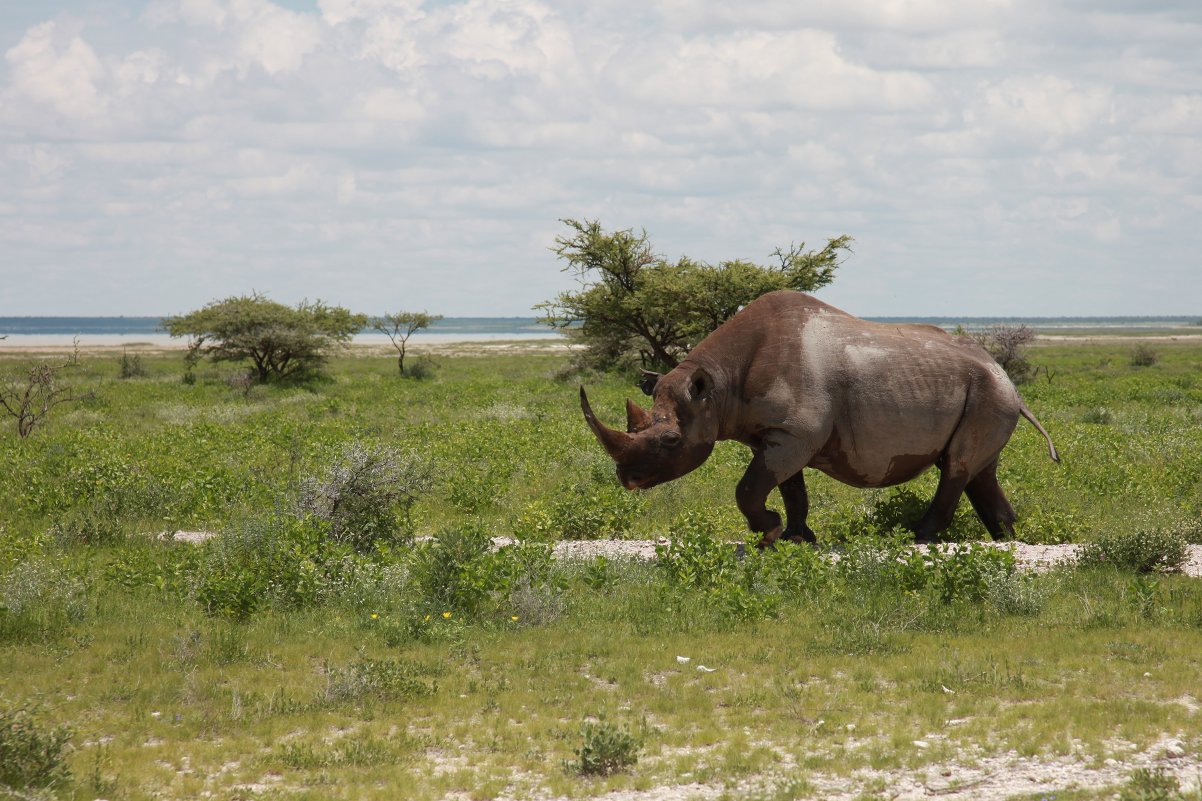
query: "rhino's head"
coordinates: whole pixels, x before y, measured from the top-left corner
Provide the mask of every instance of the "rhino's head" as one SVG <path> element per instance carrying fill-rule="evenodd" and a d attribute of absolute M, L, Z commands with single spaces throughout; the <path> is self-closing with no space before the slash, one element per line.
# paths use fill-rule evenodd
<path fill-rule="evenodd" d="M 714 398 L 714 380 L 703 368 L 687 369 L 683 366 L 658 379 L 654 386 L 654 403 L 650 412 L 627 399 L 627 431 L 623 432 L 606 427 L 595 417 L 582 386 L 580 392 L 582 410 L 590 428 L 616 464 L 618 478 L 626 489 L 645 489 L 677 478 L 700 466 L 711 453 L 717 436 L 718 424 Z"/>

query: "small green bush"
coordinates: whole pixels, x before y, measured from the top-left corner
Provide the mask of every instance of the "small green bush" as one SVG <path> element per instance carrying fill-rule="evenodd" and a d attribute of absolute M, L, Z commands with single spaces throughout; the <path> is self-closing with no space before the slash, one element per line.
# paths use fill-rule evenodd
<path fill-rule="evenodd" d="M 1111 425 L 1114 421 L 1114 415 L 1110 409 L 1104 406 L 1096 406 L 1085 411 L 1080 417 L 1080 421 L 1084 423 L 1098 425 Z"/>
<path fill-rule="evenodd" d="M 1019 541 L 1032 544 L 1060 544 L 1080 541 L 1088 529 L 1088 525 L 1081 515 L 1071 510 L 1050 508 L 1038 505 L 1032 508 L 1020 511 L 1020 518 L 1017 528 Z"/>
<path fill-rule="evenodd" d="M 1041 613 L 1046 606 L 1055 586 L 1053 582 L 1043 577 L 1004 571 L 984 574 L 984 598 L 995 611 L 1003 615 L 1033 617 Z"/>
<path fill-rule="evenodd" d="M 1162 767 L 1138 768 L 1133 771 L 1128 782 L 1121 790 L 1119 796 L 1120 801 L 1185 801 L 1180 791 L 1180 784 L 1177 778 Z"/>
<path fill-rule="evenodd" d="M 1136 367 L 1147 367 L 1155 365 L 1159 360 L 1159 354 L 1152 348 L 1145 344 L 1139 344 L 1133 350 L 1131 354 L 1130 361 L 1131 366 Z"/>
<path fill-rule="evenodd" d="M 414 451 L 403 452 L 390 448 L 353 442 L 346 445 L 321 477 L 312 477 L 301 481 L 298 507 L 300 512 L 322 521 L 328 526 L 329 536 L 340 542 L 346 542 L 360 552 L 370 551 L 379 543 L 391 543 L 408 540 L 413 535 L 409 514 L 412 504 L 432 486 L 432 467 L 428 459 Z"/>
<path fill-rule="evenodd" d="M 524 539 L 551 540 L 581 540 L 619 538 L 627 536 L 644 502 L 639 494 L 629 492 L 612 482 L 611 476 L 607 476 L 604 484 L 592 483 L 580 483 L 566 487 L 553 495 L 550 501 L 537 500 L 529 505 L 513 523 L 514 535 Z"/>
<path fill-rule="evenodd" d="M 410 364 L 406 365 L 403 374 L 405 378 L 410 378 L 416 380 L 424 380 L 433 378 L 437 365 L 434 359 L 427 355 L 423 355 L 411 360 Z"/>
<path fill-rule="evenodd" d="M 641 738 L 631 733 L 628 727 L 618 727 L 600 718 L 596 721 L 585 721 L 581 730 L 582 745 L 575 750 L 576 760 L 568 764 L 569 768 L 582 775 L 596 775 L 605 776 L 633 766 L 637 763 L 643 743 Z"/>
<path fill-rule="evenodd" d="M 296 518 L 290 515 L 273 515 L 239 521 L 200 547 L 202 552 L 189 583 L 193 596 L 208 613 L 241 620 L 247 618 L 258 609 L 273 605 L 284 608 L 300 608 L 313 605 L 323 599 L 323 591 L 328 583 L 326 572 L 329 567 L 340 564 L 342 555 L 329 541 L 324 524 L 311 518 Z"/>
<path fill-rule="evenodd" d="M 446 531 L 434 539 L 417 544 L 411 556 L 409 585 L 414 593 L 415 610 L 435 614 L 450 612 L 469 619 L 518 617 L 521 621 L 530 623 L 545 622 L 555 618 L 563 607 L 560 597 L 567 584 L 554 568 L 551 546 L 541 543 L 519 543 L 494 550 L 492 540 L 482 528 L 469 524 Z"/>
<path fill-rule="evenodd" d="M 1083 546 L 1078 555 L 1078 564 L 1082 566 L 1108 566 L 1141 573 L 1180 571 L 1188 556 L 1187 526 L 1167 527 L 1133 528 L 1105 533 L 1096 540 Z"/>
<path fill-rule="evenodd" d="M 684 588 L 707 589 L 736 581 L 741 573 L 735 546 L 719 537 L 719 524 L 716 516 L 690 511 L 677 517 L 670 526 L 670 541 L 656 545 L 657 565 L 669 585 Z"/>
<path fill-rule="evenodd" d="M 387 701 L 428 696 L 437 691 L 436 683 L 426 681 L 413 675 L 417 672 L 414 666 L 404 662 L 389 659 L 381 660 L 365 659 L 343 667 L 326 667 L 326 685 L 322 693 L 322 700 L 330 703 L 376 701 Z"/>
<path fill-rule="evenodd" d="M 991 580 L 997 583 L 1002 576 L 1012 576 L 1016 569 L 1015 557 L 1010 550 L 974 543 L 961 544 L 944 547 L 929 547 L 925 553 L 916 549 L 909 553 L 903 572 L 902 585 L 909 589 L 928 589 L 943 605 L 959 601 L 979 602 L 987 596 Z"/>
<path fill-rule="evenodd" d="M 50 728 L 39 722 L 28 707 L 18 707 L 11 709 L 0 709 L 0 784 L 18 790 L 34 787 L 41 788 L 55 787 L 70 779 L 70 771 L 66 758 L 73 732 L 67 725 Z"/>
<path fill-rule="evenodd" d="M 58 559 L 41 555 L 17 563 L 0 575 L 0 641 L 8 639 L 42 639 L 60 634 L 71 624 L 83 618 L 89 609 L 89 585 Z"/>
<path fill-rule="evenodd" d="M 296 770 L 324 770 L 343 767 L 370 767 L 380 765 L 394 764 L 406 755 L 411 746 L 408 738 L 401 737 L 377 738 L 370 735 L 354 735 L 329 744 L 321 744 L 290 742 L 283 745 L 277 753 L 277 757 L 284 766 Z"/>
<path fill-rule="evenodd" d="M 140 354 L 129 354 L 128 351 L 123 350 L 119 366 L 119 378 L 124 380 L 129 379 L 147 377 L 149 372 L 143 364 Z"/>
<path fill-rule="evenodd" d="M 502 588 L 504 579 L 492 549 L 492 542 L 486 531 L 478 527 L 469 525 L 448 530 L 431 540 L 419 543 L 415 548 L 411 565 L 413 588 L 417 591 L 419 607 L 431 612 L 449 611 L 471 616 L 480 614 L 484 609 L 491 593 Z"/>

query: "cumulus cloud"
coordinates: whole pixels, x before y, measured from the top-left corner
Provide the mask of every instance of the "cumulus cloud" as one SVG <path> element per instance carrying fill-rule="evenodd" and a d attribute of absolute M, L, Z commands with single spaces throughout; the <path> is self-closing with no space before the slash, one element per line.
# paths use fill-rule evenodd
<path fill-rule="evenodd" d="M 69 27 L 50 20 L 29 30 L 16 45 L 5 53 L 5 60 L 9 66 L 10 92 L 48 106 L 61 115 L 74 118 L 94 116 L 104 110 L 105 104 L 98 84 L 105 78 L 105 70 L 92 47 Z"/>
<path fill-rule="evenodd" d="M 1202 283 L 1175 280 L 1195 268 L 1202 237 L 1194 221 L 1202 201 L 1202 54 L 1196 48 L 1202 13 L 1183 3 L 998 0 L 973 5 L 949 0 L 757 0 L 735 6 L 688 0 L 563 5 L 537 0 L 321 0 L 307 11 L 266 0 L 153 0 L 132 14 L 114 2 L 111 17 L 66 13 L 14 27 L 0 19 L 0 179 L 0 269 L 35 278 L 11 282 L 0 313 L 155 313 L 188 309 L 216 295 L 260 288 L 286 300 L 320 296 L 367 311 L 407 304 L 450 314 L 517 315 L 569 285 L 549 251 L 561 216 L 595 216 L 611 227 L 645 227 L 666 256 L 765 258 L 778 245 L 852 233 L 857 252 L 825 297 L 864 314 L 1187 313 L 1202 303 Z M 1124 279 L 1135 259 L 1147 280 L 1134 288 Z"/>

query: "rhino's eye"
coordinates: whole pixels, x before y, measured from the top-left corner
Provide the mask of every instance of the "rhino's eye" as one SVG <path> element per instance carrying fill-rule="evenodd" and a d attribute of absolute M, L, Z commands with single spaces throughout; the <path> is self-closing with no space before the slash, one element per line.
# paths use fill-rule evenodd
<path fill-rule="evenodd" d="M 679 444 L 681 440 L 681 435 L 675 431 L 668 431 L 661 435 L 661 442 L 666 446 L 673 447 Z"/>

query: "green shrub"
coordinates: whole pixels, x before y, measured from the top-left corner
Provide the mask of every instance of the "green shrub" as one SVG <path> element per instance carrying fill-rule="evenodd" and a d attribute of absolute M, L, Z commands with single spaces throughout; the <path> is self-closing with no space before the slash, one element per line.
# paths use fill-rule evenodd
<path fill-rule="evenodd" d="M 655 545 L 657 565 L 668 584 L 675 587 L 707 589 L 736 581 L 742 575 L 735 546 L 720 539 L 718 518 L 712 514 L 689 511 L 677 517 L 670 526 L 669 542 Z"/>
<path fill-rule="evenodd" d="M 370 767 L 380 765 L 394 764 L 407 755 L 412 746 L 409 738 L 401 737 L 376 738 L 370 735 L 354 735 L 329 744 L 321 744 L 290 742 L 283 745 L 277 753 L 277 757 L 284 766 L 296 770 L 324 770 L 343 767 Z"/>
<path fill-rule="evenodd" d="M 879 537 L 862 537 L 849 540 L 835 567 L 835 574 L 845 587 L 854 591 L 866 589 L 875 594 L 882 592 L 929 592 L 932 598 L 943 605 L 961 601 L 979 601 L 986 596 L 989 581 L 999 575 L 1009 575 L 1015 572 L 1015 558 L 1011 550 L 975 543 L 962 543 L 922 548 L 913 547 L 908 544 L 909 533 L 899 528 Z"/>
<path fill-rule="evenodd" d="M 427 355 L 423 355 L 411 360 L 410 364 L 406 365 L 403 373 L 404 377 L 419 380 L 431 379 L 434 375 L 437 365 L 434 359 Z"/>
<path fill-rule="evenodd" d="M 129 379 L 145 377 L 150 374 L 142 362 L 141 355 L 136 353 L 131 355 L 127 351 L 123 350 L 119 366 L 119 378 L 124 380 Z"/>
<path fill-rule="evenodd" d="M 111 581 L 127 589 L 146 588 L 185 596 L 191 589 L 193 578 L 197 573 L 204 550 L 188 544 L 178 544 L 173 542 L 150 543 L 140 547 L 126 547 L 121 549 L 105 570 L 106 577 Z"/>
<path fill-rule="evenodd" d="M 624 726 L 620 728 L 600 718 L 596 721 L 587 721 L 582 725 L 581 734 L 582 742 L 580 747 L 574 751 L 577 760 L 568 763 L 567 767 L 582 775 L 597 775 L 606 776 L 636 764 L 643 744 L 642 739 L 630 732 L 628 727 Z"/>
<path fill-rule="evenodd" d="M 268 517 L 244 519 L 223 530 L 218 536 L 201 546 L 202 552 L 190 581 L 192 595 L 208 613 L 238 619 L 246 619 L 258 609 L 272 605 L 287 608 L 298 608 L 312 605 L 323 599 L 323 591 L 328 584 L 326 569 L 341 564 L 341 553 L 331 547 L 324 524 L 311 518 L 296 518 L 290 515 L 274 515 Z"/>
<path fill-rule="evenodd" d="M 1111 410 L 1104 406 L 1097 406 L 1089 409 L 1080 416 L 1080 421 L 1084 423 L 1099 425 L 1111 425 L 1114 421 L 1114 416 Z"/>
<path fill-rule="evenodd" d="M 49 556 L 39 555 L 17 563 L 0 575 L 0 641 L 8 639 L 39 639 L 58 635 L 71 624 L 83 618 L 89 609 L 88 585 L 62 562 Z"/>
<path fill-rule="evenodd" d="M 43 788 L 55 787 L 69 781 L 70 773 L 66 760 L 69 743 L 73 735 L 72 729 L 65 726 L 50 728 L 38 721 L 28 707 L 18 707 L 11 709 L 0 709 L 0 784 L 18 790 L 34 787 Z"/>
<path fill-rule="evenodd" d="M 1023 542 L 1035 544 L 1061 544 L 1079 541 L 1089 528 L 1086 522 L 1076 511 L 1036 506 L 1021 512 L 1017 528 L 1018 539 Z"/>
<path fill-rule="evenodd" d="M 307 478 L 301 482 L 298 507 L 302 515 L 310 515 L 326 524 L 330 537 L 339 542 L 346 542 L 361 552 L 371 551 L 378 543 L 392 543 L 408 539 L 413 535 L 409 515 L 412 505 L 432 485 L 432 467 L 427 459 L 414 451 L 403 452 L 390 448 L 353 442 L 346 445 L 321 477 Z"/>
<path fill-rule="evenodd" d="M 680 594 L 698 590 L 705 594 L 704 608 L 726 623 L 759 620 L 776 614 L 781 602 L 781 585 L 798 578 L 806 569 L 801 560 L 795 562 L 786 552 L 809 550 L 808 546 L 795 546 L 791 543 L 780 543 L 781 555 L 777 556 L 771 551 L 759 552 L 751 542 L 744 543 L 746 558 L 741 560 L 735 544 L 722 539 L 718 533 L 724 529 L 718 514 L 689 511 L 676 518 L 671 526 L 672 538 L 668 543 L 656 545 L 657 566 L 667 591 Z"/>
<path fill-rule="evenodd" d="M 1042 577 L 1003 570 L 984 575 L 984 599 L 994 610 L 1003 615 L 1032 617 L 1041 613 L 1046 606 L 1054 588 L 1054 582 Z"/>
<path fill-rule="evenodd" d="M 376 701 L 388 701 L 428 696 L 436 692 L 438 685 L 413 675 L 419 672 L 414 665 L 401 661 L 388 659 L 380 660 L 365 659 L 342 667 L 326 667 L 326 685 L 322 692 L 322 700 L 330 703 Z"/>
<path fill-rule="evenodd" d="M 550 500 L 539 499 L 531 503 L 513 523 L 514 535 L 522 539 L 551 540 L 584 540 L 626 537 L 644 502 L 638 494 L 629 492 L 612 482 L 612 476 L 607 476 L 606 484 L 578 483 L 562 489 L 552 495 Z"/>
<path fill-rule="evenodd" d="M 1132 528 L 1104 533 L 1096 540 L 1083 546 L 1078 555 L 1078 564 L 1082 566 L 1112 566 L 1118 569 L 1144 573 L 1155 572 L 1179 572 L 1188 557 L 1188 543 L 1185 526 L 1169 527 Z"/>
<path fill-rule="evenodd" d="M 55 518 L 49 533 L 58 542 L 63 545 L 104 545 L 119 542 L 125 538 L 125 525 L 116 499 L 111 496 L 93 499 L 69 508 Z"/>
<path fill-rule="evenodd" d="M 959 601 L 980 602 L 988 593 L 990 580 L 997 581 L 999 576 L 1012 576 L 1016 568 L 1015 557 L 1010 550 L 974 543 L 962 544 L 952 546 L 928 548 L 925 553 L 917 549 L 912 550 L 906 559 L 902 580 L 903 586 L 909 589 L 927 589 L 942 603 L 949 604 Z"/>
<path fill-rule="evenodd" d="M 555 617 L 562 608 L 559 598 L 566 586 L 562 576 L 554 570 L 551 546 L 541 543 L 519 543 L 494 550 L 492 540 L 482 528 L 470 524 L 445 531 L 436 538 L 418 544 L 411 558 L 410 586 L 415 594 L 415 610 L 435 614 L 450 612 L 471 619 L 494 617 L 512 618 L 515 614 L 526 622 L 544 622 Z"/>
<path fill-rule="evenodd" d="M 1131 366 L 1136 367 L 1147 367 L 1155 365 L 1159 360 L 1159 354 L 1152 348 L 1145 344 L 1138 344 L 1132 351 L 1130 359 Z"/>
<path fill-rule="evenodd" d="M 908 486 L 904 486 L 890 490 L 877 498 L 873 504 L 865 522 L 869 528 L 883 534 L 899 527 L 912 528 L 923 516 L 930 505 L 930 499 L 922 496 Z M 971 510 L 962 507 L 958 509 L 950 526 L 938 536 L 942 541 L 957 542 L 968 540 L 978 535 L 978 525 Z"/>
<path fill-rule="evenodd" d="M 1180 784 L 1175 775 L 1158 766 L 1153 768 L 1138 768 L 1133 771 L 1127 783 L 1121 790 L 1119 794 L 1120 801 L 1184 801 L 1180 791 Z"/>
<path fill-rule="evenodd" d="M 412 562 L 412 586 L 418 594 L 418 606 L 430 612 L 455 612 L 472 616 L 480 614 L 484 609 L 491 593 L 503 587 L 504 577 L 492 548 L 492 542 L 486 531 L 479 527 L 470 525 L 445 531 L 434 539 L 419 543 L 414 550 Z"/>

